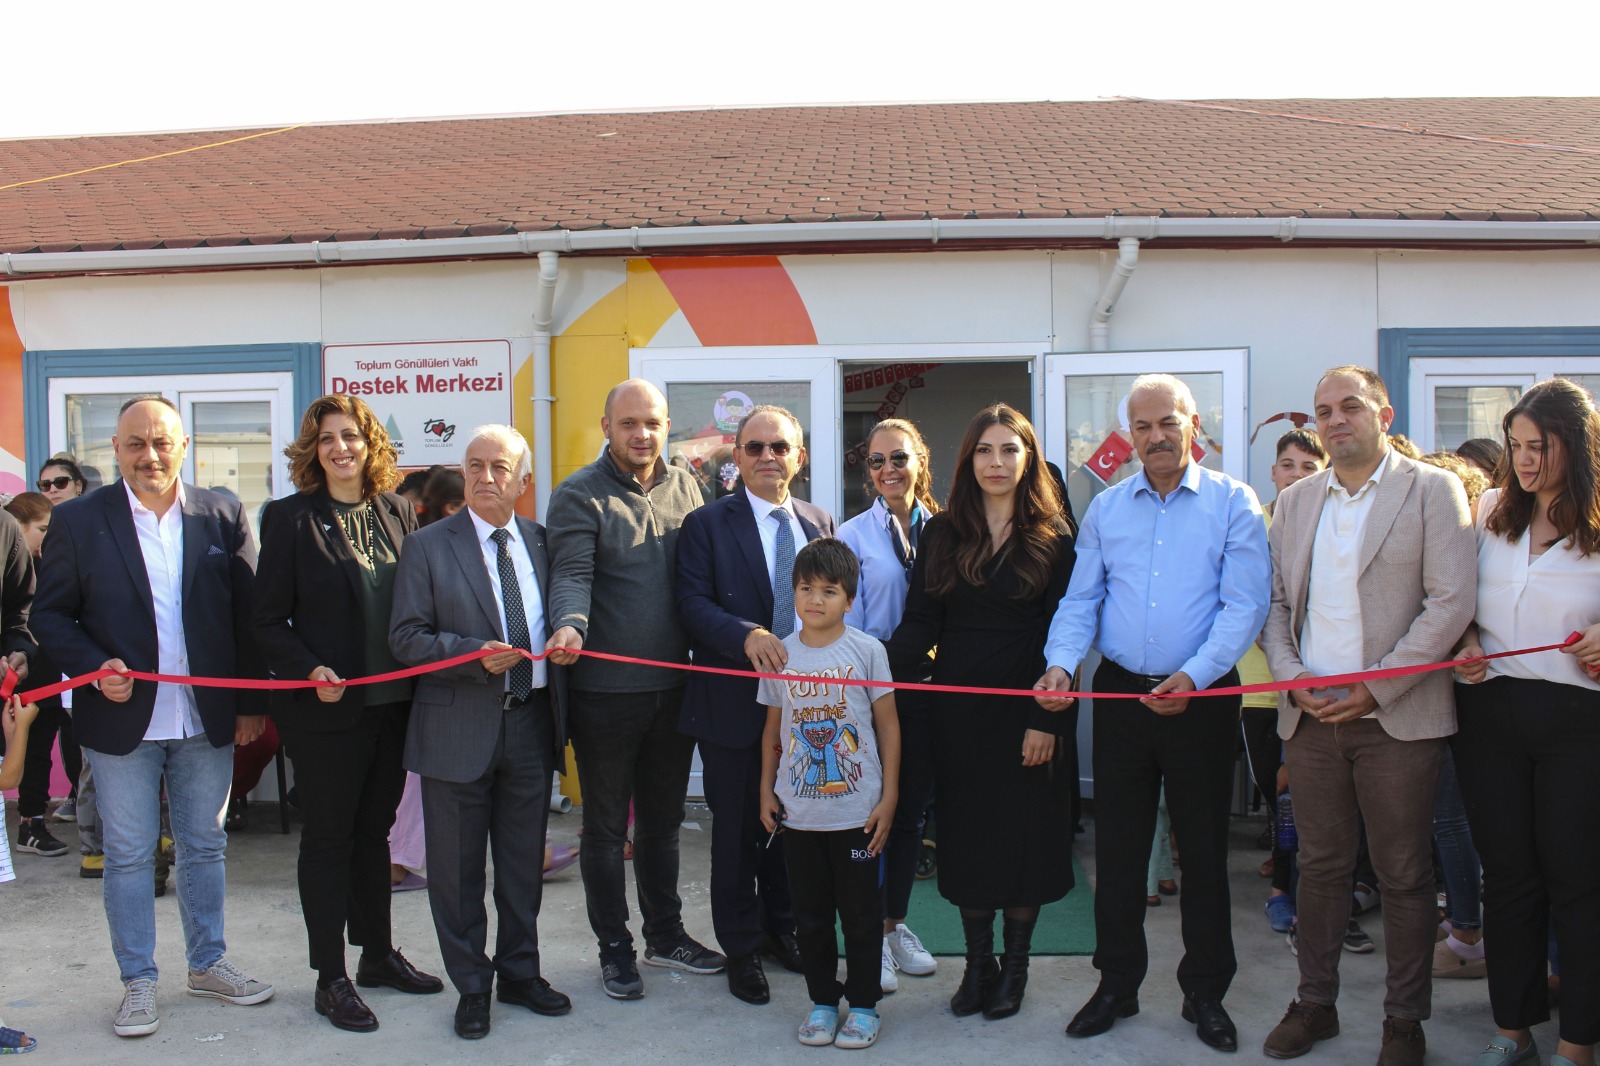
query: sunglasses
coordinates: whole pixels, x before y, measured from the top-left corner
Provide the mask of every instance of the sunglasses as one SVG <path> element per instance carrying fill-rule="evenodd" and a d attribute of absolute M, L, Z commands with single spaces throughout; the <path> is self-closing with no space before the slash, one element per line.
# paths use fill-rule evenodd
<path fill-rule="evenodd" d="M 774 458 L 784 458 L 793 450 L 793 446 L 787 441 L 782 439 L 770 442 L 766 442 L 753 440 L 747 441 L 741 446 L 745 455 L 752 458 L 760 458 L 769 448 Z"/>
<path fill-rule="evenodd" d="M 53 478 L 39 480 L 36 484 L 38 489 L 41 493 L 49 491 L 52 487 L 57 490 L 65 490 L 77 480 L 69 476 L 58 476 Z"/>
<path fill-rule="evenodd" d="M 896 450 L 887 457 L 877 453 L 873 453 L 866 456 L 866 464 L 870 470 L 875 471 L 882 469 L 886 462 L 891 463 L 895 469 L 904 469 L 912 458 L 910 454 L 902 450 Z"/>

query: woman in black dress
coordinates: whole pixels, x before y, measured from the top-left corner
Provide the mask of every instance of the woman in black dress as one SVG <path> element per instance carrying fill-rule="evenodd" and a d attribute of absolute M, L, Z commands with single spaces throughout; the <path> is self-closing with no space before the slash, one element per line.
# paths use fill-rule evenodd
<path fill-rule="evenodd" d="M 1076 762 L 1066 720 L 1022 696 L 936 695 L 929 707 L 939 825 L 939 887 L 942 895 L 961 909 L 966 945 L 966 971 L 950 1005 L 954 1013 L 1006 1017 L 1018 1011 L 1026 985 L 1031 938 L 1040 906 L 1061 899 L 1072 887 L 1070 801 Z M 980 412 L 966 430 L 946 511 L 927 521 L 910 583 L 904 616 L 887 646 L 897 679 L 914 679 L 927 669 L 928 651 L 937 646 L 931 674 L 936 684 L 1029 689 L 1045 666 L 1043 650 L 1051 618 L 1068 583 L 1074 559 L 1073 534 L 1029 421 L 1013 408 L 1001 403 Z M 994 911 L 1003 911 L 1004 957 L 998 965 L 993 953 Z"/>
<path fill-rule="evenodd" d="M 399 482 L 395 447 L 369 407 L 359 398 L 335 394 L 316 399 L 304 413 L 298 439 L 286 450 L 297 494 L 270 502 L 263 511 L 254 629 L 260 650 L 276 677 L 331 682 L 388 672 L 399 668 L 388 647 L 388 622 L 401 542 L 417 525 L 411 502 L 389 491 Z M 419 994 L 443 991 L 440 979 L 416 970 L 391 944 L 389 836 L 405 781 L 401 760 L 409 715 L 411 682 L 399 680 L 355 688 L 323 687 L 274 694 L 271 712 L 292 761 L 305 818 L 299 856 L 299 887 L 313 970 L 319 972 L 314 1007 L 340 1029 L 370 1033 L 379 1023 L 347 977 L 344 940 L 363 948 L 355 982 L 364 987 L 384 986 Z"/>

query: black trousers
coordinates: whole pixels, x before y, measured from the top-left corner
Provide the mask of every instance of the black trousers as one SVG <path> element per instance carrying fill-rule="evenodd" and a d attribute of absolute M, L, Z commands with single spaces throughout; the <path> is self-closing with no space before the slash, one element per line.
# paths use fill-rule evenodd
<path fill-rule="evenodd" d="M 74 739 L 70 714 L 65 711 L 57 697 L 40 702 L 39 714 L 29 733 L 23 775 L 18 794 L 18 815 L 24 819 L 44 816 L 47 810 L 52 762 L 52 746 L 59 733 L 62 766 L 70 783 L 70 795 L 75 797 L 83 763 L 81 750 Z"/>
<path fill-rule="evenodd" d="M 401 759 L 409 714 L 408 703 L 392 703 L 365 708 L 356 724 L 345 730 L 316 731 L 280 724 L 279 731 L 293 765 L 304 821 L 299 850 L 298 881 L 311 967 L 329 978 L 345 973 L 345 939 L 373 954 L 384 953 L 391 947 L 389 835 L 406 781 Z M 358 689 L 344 698 L 361 698 Z"/>
<path fill-rule="evenodd" d="M 794 915 L 784 858 L 784 833 L 777 836 L 767 847 L 768 833 L 760 824 L 758 795 L 761 761 L 759 742 L 746 748 L 728 748 L 704 740 L 698 741 L 702 759 L 704 796 L 713 814 L 710 892 L 714 933 L 723 952 L 732 959 L 755 954 L 765 934 L 788 934 L 794 931 Z"/>
<path fill-rule="evenodd" d="M 1093 766 L 1096 795 L 1096 931 L 1099 945 L 1093 960 L 1106 990 L 1125 997 L 1136 993 L 1148 970 L 1148 952 L 1144 931 L 1146 878 L 1160 792 L 1164 782 L 1172 826 L 1183 857 L 1183 888 L 1180 905 L 1185 953 L 1177 969 L 1178 982 L 1186 994 L 1221 1000 L 1238 968 L 1232 940 L 1227 860 L 1229 816 L 1240 707 L 1239 696 L 1191 699 L 1184 713 L 1162 717 L 1132 699 L 1095 701 Z M 1110 692 L 1148 692 L 1151 688 L 1107 659 L 1095 673 L 1094 690 Z M 1237 672 L 1231 671 L 1216 681 L 1216 686 L 1237 685 Z"/>
<path fill-rule="evenodd" d="M 423 776 L 422 789 L 430 905 L 446 971 L 459 994 L 492 992 L 494 977 L 518 981 L 540 976 L 537 918 L 541 907 L 544 835 L 548 823 L 554 736 L 553 713 L 547 691 L 539 689 L 528 704 L 503 712 L 495 749 L 482 776 L 470 782 L 454 782 Z M 497 919 L 494 959 L 486 955 L 488 922 L 485 900 L 488 858 L 492 855 L 495 873 L 493 890 Z"/>
<path fill-rule="evenodd" d="M 884 913 L 887 918 L 904 919 L 907 913 L 920 851 L 926 812 L 933 799 L 933 758 L 930 733 L 921 692 L 901 691 L 896 697 L 901 737 L 901 754 L 898 801 L 894 819 L 884 852 L 886 863 Z"/>
<path fill-rule="evenodd" d="M 816 1005 L 838 1006 L 842 996 L 853 1008 L 874 1009 L 881 996 L 880 975 L 883 911 L 884 855 L 870 856 L 867 851 L 868 836 L 860 828 L 831 831 L 786 831 L 786 858 L 795 916 L 796 937 L 802 958 L 808 994 Z M 836 914 L 845 944 L 846 980 L 841 984 L 837 979 L 838 954 L 835 921 Z"/>
<path fill-rule="evenodd" d="M 1549 933 L 1553 932 L 1561 963 L 1560 1038 L 1581 1045 L 1600 1043 L 1600 856 L 1594 845 L 1595 828 L 1600 822 L 1600 693 L 1583 687 L 1539 680 L 1498 677 L 1477 685 L 1455 685 L 1459 730 L 1451 742 L 1472 836 L 1483 866 L 1483 923 L 1491 1007 L 1497 1027 L 1522 1030 L 1550 1019 L 1546 977 Z"/>

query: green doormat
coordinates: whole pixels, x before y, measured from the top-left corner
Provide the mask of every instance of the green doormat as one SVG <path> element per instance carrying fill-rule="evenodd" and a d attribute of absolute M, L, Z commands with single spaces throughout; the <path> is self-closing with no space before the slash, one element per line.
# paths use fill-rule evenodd
<path fill-rule="evenodd" d="M 1092 956 L 1096 946 L 1093 912 L 1093 893 L 1082 867 L 1074 855 L 1073 864 L 1075 887 L 1064 899 L 1042 908 L 1033 939 L 1032 955 Z M 961 957 L 966 953 L 959 909 L 939 895 L 936 879 L 915 882 L 911 896 L 907 923 L 933 955 Z M 1001 924 L 997 915 L 995 928 L 996 944 L 998 949 Z"/>

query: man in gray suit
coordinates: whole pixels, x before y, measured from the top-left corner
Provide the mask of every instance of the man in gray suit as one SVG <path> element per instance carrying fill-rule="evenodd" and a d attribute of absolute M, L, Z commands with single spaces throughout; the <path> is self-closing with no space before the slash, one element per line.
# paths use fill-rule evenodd
<path fill-rule="evenodd" d="M 567 739 L 564 668 L 529 661 L 521 652 L 545 646 L 550 568 L 544 527 L 514 514 L 515 503 L 531 484 L 531 453 L 523 436 L 510 426 L 490 425 L 475 430 L 463 463 L 467 508 L 406 538 L 396 577 L 389 646 L 399 661 L 411 665 L 436 662 L 483 649 L 494 654 L 418 679 L 403 762 L 421 776 L 431 907 L 447 972 L 460 994 L 454 1029 L 462 1039 L 482 1039 L 490 1029 L 490 992 L 498 974 L 498 999 L 551 1017 L 569 1012 L 571 1001 L 541 978 L 536 924 L 541 902 L 543 851 L 551 777 Z M 494 959 L 486 956 L 486 852 L 492 843 L 498 927 Z"/>
<path fill-rule="evenodd" d="M 1274 572 L 1272 602 L 1261 642 L 1275 678 L 1282 680 L 1432 663 L 1447 659 L 1476 611 L 1476 547 L 1463 486 L 1452 474 L 1402 457 L 1386 441 L 1393 414 L 1382 378 L 1364 366 L 1340 366 L 1325 372 L 1316 389 L 1314 410 L 1318 433 L 1332 460 L 1332 468 L 1301 480 L 1280 495 L 1268 539 Z M 1437 921 L 1431 865 L 1432 810 L 1446 737 L 1457 731 L 1450 672 L 1443 671 L 1297 692 L 1280 700 L 1280 724 L 1298 831 L 1298 997 L 1264 1043 L 1265 1055 L 1294 1058 L 1337 1033 L 1338 962 L 1352 902 L 1352 874 L 1363 819 L 1382 891 L 1388 982 L 1379 1066 L 1421 1064 L 1425 1045 L 1420 1022 L 1430 1016 L 1432 935 Z"/>

